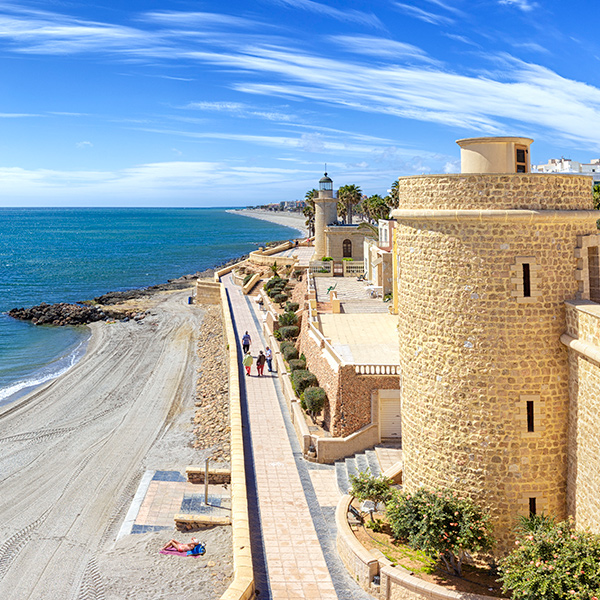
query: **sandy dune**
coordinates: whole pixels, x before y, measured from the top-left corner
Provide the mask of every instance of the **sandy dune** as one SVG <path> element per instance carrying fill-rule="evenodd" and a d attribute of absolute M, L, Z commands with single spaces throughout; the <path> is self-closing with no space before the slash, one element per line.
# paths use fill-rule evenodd
<path fill-rule="evenodd" d="M 155 443 L 163 443 L 165 430 L 171 428 L 188 408 L 193 410 L 197 362 L 195 345 L 203 308 L 187 304 L 188 291 L 157 294 L 157 305 L 143 322 L 92 324 L 93 334 L 86 357 L 65 375 L 0 411 L 0 598 L 76 600 L 91 598 L 164 598 L 158 590 L 169 586 L 176 595 L 202 589 L 200 566 L 207 566 L 211 551 L 203 563 L 155 554 L 157 549 L 173 532 L 129 536 L 116 547 L 113 542 L 145 468 L 145 459 Z M 217 597 L 226 587 L 230 569 L 228 532 L 211 532 L 209 550 L 219 544 L 219 554 L 212 557 L 225 571 L 206 573 L 203 598 Z M 163 462 L 187 463 L 194 460 L 193 449 L 179 442 L 173 456 L 163 455 Z"/>

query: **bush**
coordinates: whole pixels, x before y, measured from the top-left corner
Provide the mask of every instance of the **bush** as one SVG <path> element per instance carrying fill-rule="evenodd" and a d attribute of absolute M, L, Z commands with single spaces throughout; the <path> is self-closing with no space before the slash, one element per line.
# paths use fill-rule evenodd
<path fill-rule="evenodd" d="M 342 261 L 353 261 L 353 258 L 345 257 L 346 258 L 342 258 Z"/>
<path fill-rule="evenodd" d="M 333 258 L 329 256 L 322 258 L 322 262 L 334 261 L 333 260 Z"/>
<path fill-rule="evenodd" d="M 298 319 L 297 315 L 293 312 L 286 312 L 278 316 L 278 321 L 281 326 L 285 326 L 296 325 Z"/>
<path fill-rule="evenodd" d="M 294 359 L 292 359 L 288 360 L 288 364 L 290 368 L 290 371 L 299 370 L 305 370 L 306 368 L 306 363 L 305 361 L 298 358 Z"/>
<path fill-rule="evenodd" d="M 297 396 L 300 397 L 302 393 L 306 388 L 311 387 L 316 387 L 318 383 L 316 376 L 308 370 L 295 370 L 291 372 L 290 378 L 292 386 Z"/>
<path fill-rule="evenodd" d="M 293 359 L 297 359 L 298 357 L 298 350 L 293 346 L 287 346 L 282 350 L 282 354 L 286 361 L 288 361 L 288 362 Z"/>
<path fill-rule="evenodd" d="M 280 304 L 280 305 L 288 299 L 288 295 L 283 293 L 278 293 L 273 297 L 273 301 L 276 303 Z"/>
<path fill-rule="evenodd" d="M 501 580 L 503 584 L 503 591 L 511 591 L 511 597 L 517 600 L 553 600 L 561 598 L 574 598 L 588 600 L 600 597 L 600 536 L 583 531 L 576 531 L 571 521 L 557 523 L 550 517 L 542 515 L 528 517 L 521 517 L 517 532 L 516 548 L 505 558 L 500 561 Z"/>
<path fill-rule="evenodd" d="M 327 398 L 325 390 L 320 387 L 307 387 L 302 393 L 302 400 L 307 411 L 314 415 L 319 414 L 323 408 Z"/>
<path fill-rule="evenodd" d="M 283 280 L 278 276 L 274 277 L 273 277 L 266 282 L 264 286 L 265 291 L 269 291 L 279 282 Z"/>
<path fill-rule="evenodd" d="M 286 311 L 289 312 L 293 312 L 295 313 L 299 308 L 299 304 L 295 302 L 287 302 L 286 307 Z"/>
<path fill-rule="evenodd" d="M 282 338 L 281 332 L 277 329 L 278 330 L 274 330 L 273 335 L 276 340 L 280 341 Z"/>
<path fill-rule="evenodd" d="M 359 472 L 358 476 L 350 475 L 351 487 L 351 494 L 356 498 L 362 501 L 368 500 L 374 503 L 385 503 L 389 501 L 392 495 L 391 486 L 393 483 L 392 479 L 386 477 L 382 474 L 376 477 L 369 471 L 364 472 Z"/>
<path fill-rule="evenodd" d="M 284 349 L 286 347 L 292 346 L 290 347 L 295 347 L 295 343 L 288 340 L 285 340 L 280 342 L 279 347 L 282 353 Z"/>
<path fill-rule="evenodd" d="M 245 286 L 252 278 L 254 274 L 252 273 L 250 273 L 246 275 L 243 280 L 243 285 Z"/>
<path fill-rule="evenodd" d="M 285 326 L 287 327 L 282 327 L 278 330 L 281 332 L 282 338 L 288 340 L 297 338 L 299 334 L 299 326 Z"/>
<path fill-rule="evenodd" d="M 462 564 L 467 552 L 485 551 L 491 548 L 493 540 L 489 523 L 489 515 L 471 501 L 448 490 L 438 490 L 431 492 L 421 488 L 414 494 L 395 492 L 387 504 L 388 519 L 392 530 L 397 538 L 406 540 L 411 547 L 423 551 L 431 557 L 441 559 L 450 574 L 462 575 Z"/>

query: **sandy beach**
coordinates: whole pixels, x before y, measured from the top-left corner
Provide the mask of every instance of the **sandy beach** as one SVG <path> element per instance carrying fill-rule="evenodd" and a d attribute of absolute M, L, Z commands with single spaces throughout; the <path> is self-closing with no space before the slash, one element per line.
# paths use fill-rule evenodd
<path fill-rule="evenodd" d="M 188 540 L 174 529 L 127 536 L 114 543 L 143 473 L 149 470 L 184 470 L 188 464 L 201 464 L 209 450 L 193 447 L 203 432 L 195 432 L 196 380 L 202 362 L 196 351 L 207 307 L 186 304 L 190 291 L 160 292 L 142 302 L 150 313 L 141 321 L 92 323 L 92 335 L 85 357 L 66 374 L 0 410 L 0 597 L 19 599 L 157 598 L 175 594 L 217 599 L 227 587 L 232 575 L 230 527 L 220 527 L 199 534 L 208 543 L 205 557 L 190 559 L 160 555 L 157 550 L 172 537 Z M 228 449 L 220 443 L 224 459 Z"/>
<path fill-rule="evenodd" d="M 293 228 L 300 232 L 300 237 L 305 238 L 308 234 L 308 230 L 305 224 L 306 218 L 302 213 L 289 212 L 285 211 L 279 212 L 256 209 L 237 209 L 228 211 L 232 213 L 239 214 L 253 218 L 269 221 L 281 225 Z"/>

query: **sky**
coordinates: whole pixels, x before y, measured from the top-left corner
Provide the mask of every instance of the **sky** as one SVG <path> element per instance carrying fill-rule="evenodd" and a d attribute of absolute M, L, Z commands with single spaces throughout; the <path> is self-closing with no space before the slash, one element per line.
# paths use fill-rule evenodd
<path fill-rule="evenodd" d="M 532 137 L 531 159 L 534 164 L 563 156 L 584 162 L 600 156 L 600 39 L 596 32 L 600 5 L 589 1 L 479 0 L 230 0 L 224 1 L 57 0 L 0 2 L 0 206 L 125 206 L 232 207 L 300 199 L 315 186 L 326 168 L 336 187 L 356 183 L 366 195 L 385 194 L 399 176 L 458 172 L 460 152 L 455 139 L 504 134 Z"/>

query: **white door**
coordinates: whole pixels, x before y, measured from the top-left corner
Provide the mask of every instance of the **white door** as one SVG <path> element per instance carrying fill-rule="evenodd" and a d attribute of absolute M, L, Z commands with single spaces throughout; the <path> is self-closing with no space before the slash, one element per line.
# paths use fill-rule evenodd
<path fill-rule="evenodd" d="M 380 418 L 380 435 L 381 439 L 401 439 L 401 407 L 400 394 L 399 390 L 379 390 L 379 396 Z"/>

